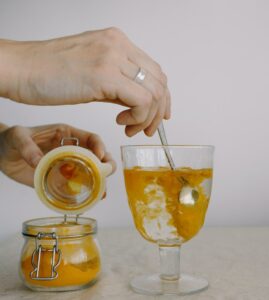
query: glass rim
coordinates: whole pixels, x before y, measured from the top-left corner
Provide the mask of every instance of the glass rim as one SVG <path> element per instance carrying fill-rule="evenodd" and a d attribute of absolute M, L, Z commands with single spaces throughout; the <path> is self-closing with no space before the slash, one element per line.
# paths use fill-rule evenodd
<path fill-rule="evenodd" d="M 207 145 L 193 144 L 195 145 L 187 144 L 170 144 L 166 145 L 156 144 L 138 144 L 136 145 L 121 145 L 120 147 L 121 149 L 130 148 L 146 148 L 150 147 L 155 148 L 161 148 L 165 147 L 176 148 L 181 148 L 206 149 L 210 149 L 214 150 L 215 148 L 215 146 L 213 145 Z"/>

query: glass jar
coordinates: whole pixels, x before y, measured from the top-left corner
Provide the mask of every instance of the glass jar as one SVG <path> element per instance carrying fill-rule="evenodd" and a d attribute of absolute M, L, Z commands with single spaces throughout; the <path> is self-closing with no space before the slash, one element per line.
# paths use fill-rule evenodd
<path fill-rule="evenodd" d="M 25 285 L 33 290 L 46 291 L 63 291 L 79 289 L 90 285 L 97 280 L 101 267 L 99 248 L 95 237 L 97 229 L 96 220 L 79 216 L 89 209 L 101 199 L 105 192 L 106 178 L 112 171 L 112 166 L 108 163 L 103 163 L 89 150 L 79 146 L 79 139 L 71 137 L 61 139 L 61 146 L 50 151 L 43 156 L 35 170 L 34 181 L 35 190 L 41 201 L 49 208 L 64 215 L 60 217 L 34 219 L 24 222 L 22 231 L 25 241 L 21 254 L 20 267 L 20 275 Z"/>
<path fill-rule="evenodd" d="M 99 248 L 96 238 L 97 228 L 96 220 L 83 217 L 51 217 L 49 218 L 42 218 L 30 220 L 23 223 L 23 228 L 22 233 L 25 239 L 25 242 L 21 253 L 20 266 L 20 275 L 25 285 L 33 290 L 42 291 L 64 291 L 80 289 L 88 286 L 94 283 L 98 278 L 101 268 L 101 264 Z"/>
<path fill-rule="evenodd" d="M 61 147 L 55 148 L 42 157 L 35 171 L 34 178 L 34 184 L 35 190 L 40 200 L 49 208 L 62 214 L 75 215 L 81 214 L 88 210 L 100 200 L 105 193 L 106 177 L 112 173 L 112 167 L 110 163 L 103 163 L 89 150 L 79 146 L 79 141 L 75 138 L 63 138 Z M 70 140 L 76 140 L 76 145 L 63 145 Z"/>

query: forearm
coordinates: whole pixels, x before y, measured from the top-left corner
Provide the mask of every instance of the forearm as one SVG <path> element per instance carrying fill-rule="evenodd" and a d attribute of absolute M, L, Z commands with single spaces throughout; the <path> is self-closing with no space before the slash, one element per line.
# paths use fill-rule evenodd
<path fill-rule="evenodd" d="M 85 61 L 81 67 L 80 58 L 80 53 L 69 53 L 73 46 L 74 42 L 70 42 L 68 38 L 59 38 L 59 39 L 44 41 L 16 41 L 0 39 L 0 97 L 6 98 L 21 103 L 33 105 L 59 105 L 74 104 L 84 102 L 89 102 L 96 98 L 94 95 L 88 94 L 88 90 L 91 92 L 93 88 L 85 84 L 81 77 L 86 78 L 80 69 L 85 69 Z M 74 68 L 74 61 L 76 65 Z"/>
<path fill-rule="evenodd" d="M 21 86 L 21 82 L 28 70 L 23 67 L 25 60 L 25 48 L 26 42 L 20 42 L 8 40 L 0 39 L 0 97 L 7 98 L 19 102 L 21 101 L 19 93 Z"/>

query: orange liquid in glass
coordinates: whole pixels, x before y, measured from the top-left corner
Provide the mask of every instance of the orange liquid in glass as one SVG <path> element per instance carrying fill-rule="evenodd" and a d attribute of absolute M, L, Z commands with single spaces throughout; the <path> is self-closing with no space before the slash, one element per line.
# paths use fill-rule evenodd
<path fill-rule="evenodd" d="M 136 228 L 144 238 L 152 242 L 178 240 L 181 244 L 195 236 L 203 225 L 209 201 L 212 181 L 212 169 L 208 168 L 200 169 L 182 168 L 174 170 L 162 167 L 158 168 L 145 168 L 136 167 L 124 170 L 125 183 L 130 207 L 132 212 Z M 185 194 L 189 191 L 194 191 L 196 194 L 195 201 L 183 203 L 181 201 L 183 190 Z M 190 195 L 185 196 L 186 200 Z"/>

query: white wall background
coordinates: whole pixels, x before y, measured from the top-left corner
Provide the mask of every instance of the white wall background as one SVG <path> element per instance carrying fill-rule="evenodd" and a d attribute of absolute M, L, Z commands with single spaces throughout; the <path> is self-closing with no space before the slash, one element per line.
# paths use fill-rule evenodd
<path fill-rule="evenodd" d="M 136 43 L 160 63 L 168 76 L 173 102 L 173 117 L 166 125 L 168 138 L 171 143 L 188 144 L 212 144 L 216 145 L 214 189 L 207 217 L 207 225 L 269 225 L 269 194 L 268 190 L 269 170 L 269 143 L 268 139 L 269 91 L 268 87 L 269 77 L 269 2 L 265 0 L 195 0 L 158 0 L 138 0 L 134 1 L 118 0 L 72 0 L 46 0 L 0 0 L 0 37 L 5 38 L 23 40 L 45 39 L 72 34 L 87 30 L 115 26 L 119 27 Z M 108 199 L 100 203 L 85 215 L 97 218 L 100 226 L 125 226 L 133 223 L 127 204 L 121 170 L 119 146 L 123 144 L 150 143 L 158 143 L 157 135 L 149 139 L 142 134 L 130 139 L 124 136 L 123 129 L 115 123 L 115 118 L 121 108 L 113 105 L 97 104 L 90 104 L 66 107 L 35 107 L 20 105 L 4 99 L 0 99 L 0 121 L 11 125 L 18 124 L 28 126 L 50 123 L 64 122 L 100 134 L 118 162 L 118 171 L 108 182 Z M 31 218 L 56 215 L 38 200 L 33 190 L 13 182 L 0 173 L 0 238 L 2 239 L 9 234 L 20 230 L 22 221 Z"/>

